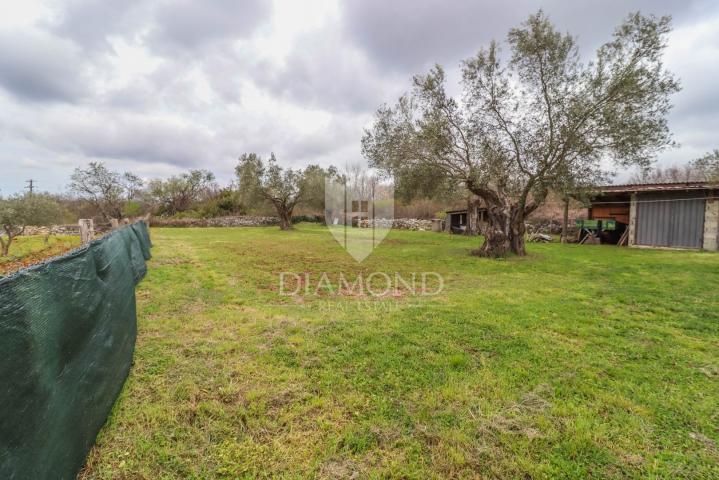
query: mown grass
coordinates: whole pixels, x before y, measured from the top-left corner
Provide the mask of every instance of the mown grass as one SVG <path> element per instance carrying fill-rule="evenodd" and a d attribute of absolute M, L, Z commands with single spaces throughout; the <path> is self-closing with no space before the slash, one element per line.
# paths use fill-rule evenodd
<path fill-rule="evenodd" d="M 80 245 L 80 240 L 79 236 L 60 235 L 52 235 L 47 238 L 43 235 L 33 235 L 29 236 L 22 236 L 15 238 L 11 244 L 8 256 L 0 256 L 0 276 L 7 275 L 15 271 L 55 256 L 60 255 Z"/>
<path fill-rule="evenodd" d="M 433 233 L 393 231 L 369 259 L 357 265 L 322 227 L 302 225 L 291 233 L 272 228 L 153 229 L 154 255 L 148 275 L 138 289 L 139 331 L 134 367 L 81 479 L 160 478 L 719 478 L 719 255 L 695 252 L 637 250 L 604 246 L 529 245 L 529 257 L 495 261 L 468 256 L 478 240 Z M 346 295 L 279 296 L 278 277 L 281 271 L 351 277 L 372 272 L 437 272 L 444 276 L 444 292 L 434 297 L 411 296 L 408 291 L 378 299 Z"/>

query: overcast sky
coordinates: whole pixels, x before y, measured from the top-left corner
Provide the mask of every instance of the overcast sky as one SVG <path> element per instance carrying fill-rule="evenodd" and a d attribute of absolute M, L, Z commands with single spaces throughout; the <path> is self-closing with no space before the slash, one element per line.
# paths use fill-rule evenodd
<path fill-rule="evenodd" d="M 230 182 L 237 157 L 243 152 L 276 153 L 280 164 L 298 166 L 313 163 L 342 165 L 360 161 L 360 138 L 375 109 L 384 102 L 392 102 L 408 88 L 413 74 L 423 72 L 435 62 L 445 66 L 454 82 L 459 62 L 493 39 L 504 40 L 507 31 L 541 6 L 560 29 L 575 34 L 586 58 L 609 37 L 615 26 L 632 10 L 674 16 L 674 25 L 665 65 L 680 78 L 684 90 L 675 96 L 670 126 L 680 147 L 661 154 L 660 164 L 684 163 L 719 145 L 719 3 L 707 1 L 528 1 L 507 2 L 480 0 L 303 0 L 213 0 L 139 1 L 78 0 L 58 2 L 0 0 L 0 194 L 20 191 L 29 177 L 35 179 L 40 189 L 56 192 L 64 189 L 74 168 L 96 159 L 115 169 L 134 172 L 146 178 L 170 175 L 193 167 L 213 170 L 222 184 Z"/>

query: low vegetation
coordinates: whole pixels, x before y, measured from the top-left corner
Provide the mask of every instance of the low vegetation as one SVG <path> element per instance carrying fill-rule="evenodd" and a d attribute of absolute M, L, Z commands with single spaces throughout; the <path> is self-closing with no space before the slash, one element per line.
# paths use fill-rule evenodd
<path fill-rule="evenodd" d="M 424 232 L 392 231 L 371 257 L 358 265 L 322 227 L 302 224 L 289 233 L 273 228 L 153 229 L 154 251 L 148 275 L 138 288 L 139 333 L 133 370 L 80 478 L 87 479 L 147 478 L 719 478 L 719 433 L 717 429 L 719 388 L 719 256 L 699 252 L 653 251 L 602 246 L 529 244 L 527 257 L 491 260 L 468 256 L 477 239 Z M 409 276 L 411 272 L 436 272 L 444 276 L 444 291 L 432 297 L 411 296 L 405 289 L 382 298 L 330 294 L 279 296 L 278 275 L 284 271 L 309 274 L 313 282 L 326 271 L 334 285 L 340 273 L 349 277 L 378 271 Z"/>
<path fill-rule="evenodd" d="M 66 213 L 60 204 L 47 195 L 23 194 L 25 195 L 14 195 L 7 198 L 0 197 L 0 257 L 8 256 L 10 249 L 15 238 L 23 234 L 27 226 L 31 225 L 38 226 L 44 226 L 51 225 L 64 217 Z"/>
<path fill-rule="evenodd" d="M 52 235 L 46 238 L 44 235 L 18 236 L 12 244 L 8 256 L 0 256 L 0 276 L 8 275 L 13 272 L 67 252 L 80 245 L 80 240 L 79 236 Z"/>

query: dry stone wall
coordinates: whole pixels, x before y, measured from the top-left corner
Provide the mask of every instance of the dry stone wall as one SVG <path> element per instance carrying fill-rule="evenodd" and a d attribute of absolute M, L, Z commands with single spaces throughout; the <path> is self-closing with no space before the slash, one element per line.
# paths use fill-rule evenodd
<path fill-rule="evenodd" d="M 380 228 L 390 228 L 410 230 L 421 231 L 431 231 L 433 224 L 432 220 L 404 218 L 392 219 L 387 219 L 379 218 L 377 219 L 366 219 L 360 220 L 359 225 L 362 228 L 369 228 L 373 227 Z"/>
<path fill-rule="evenodd" d="M 184 218 L 178 219 L 154 217 L 150 219 L 150 225 L 156 227 L 227 227 L 250 226 L 270 226 L 279 224 L 279 219 L 275 217 L 247 216 L 228 216 L 226 217 L 220 217 L 203 219 L 189 218 Z"/>
<path fill-rule="evenodd" d="M 79 231 L 80 229 L 79 225 L 55 225 L 57 226 L 46 227 L 26 226 L 23 235 L 50 235 L 48 234 L 57 235 L 79 235 Z"/>

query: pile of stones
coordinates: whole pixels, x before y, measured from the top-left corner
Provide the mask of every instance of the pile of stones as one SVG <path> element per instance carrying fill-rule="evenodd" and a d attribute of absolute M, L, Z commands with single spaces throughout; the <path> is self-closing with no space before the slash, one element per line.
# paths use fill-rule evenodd
<path fill-rule="evenodd" d="M 390 228 L 410 230 L 421 231 L 431 231 L 433 224 L 432 220 L 407 218 L 389 219 L 380 218 L 376 219 L 366 219 L 360 220 L 359 225 L 362 228 L 369 228 L 373 227 L 380 228 Z"/>
<path fill-rule="evenodd" d="M 194 218 L 170 218 L 152 217 L 149 225 L 157 227 L 227 227 L 250 226 L 266 226 L 279 225 L 279 219 L 276 217 L 252 216 L 228 216 L 202 219 Z"/>
<path fill-rule="evenodd" d="M 526 225 L 528 233 L 534 233 L 536 232 L 548 234 L 560 234 L 562 230 L 562 226 L 561 222 L 555 220 L 547 219 L 531 219 Z M 570 221 L 569 226 L 570 230 L 574 228 L 574 223 Z"/>
<path fill-rule="evenodd" d="M 41 226 L 26 226 L 22 235 L 32 236 L 30 235 L 79 235 L 80 225 L 69 225 Z"/>

